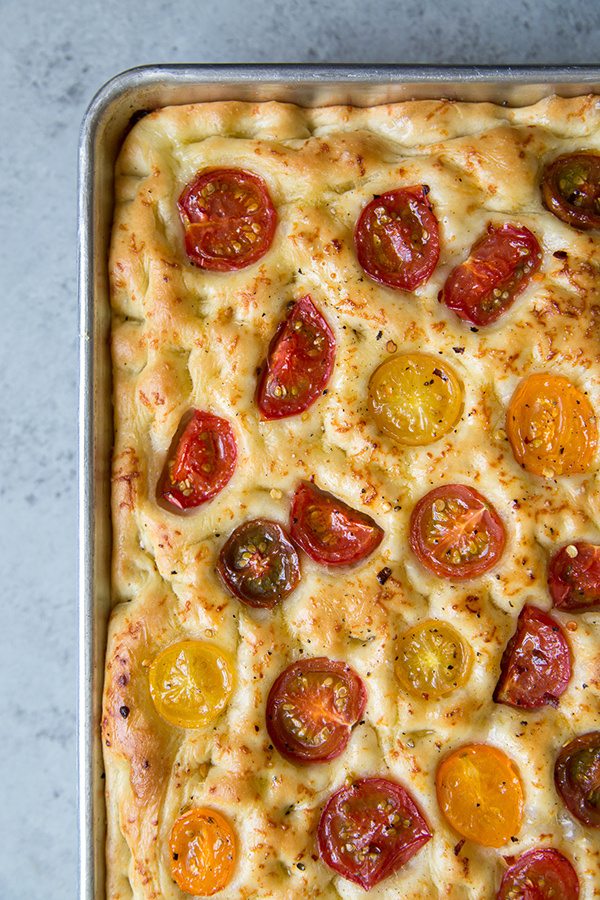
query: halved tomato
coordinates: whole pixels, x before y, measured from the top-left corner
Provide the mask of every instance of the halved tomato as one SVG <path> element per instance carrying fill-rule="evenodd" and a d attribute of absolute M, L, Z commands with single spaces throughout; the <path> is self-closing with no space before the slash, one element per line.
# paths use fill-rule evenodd
<path fill-rule="evenodd" d="M 262 178 L 251 172 L 234 168 L 205 169 L 184 189 L 178 201 L 179 214 L 185 230 L 185 246 L 188 257 L 194 265 L 213 271 L 228 271 L 241 269 L 255 262 L 263 256 L 271 246 L 277 221 L 277 215 L 267 188 Z"/>
<path fill-rule="evenodd" d="M 554 777 L 557 790 L 572 815 L 585 825 L 600 829 L 600 730 L 578 736 L 562 748 L 555 763 Z"/>
<path fill-rule="evenodd" d="M 473 654 L 470 647 L 456 629 L 446 622 L 431 619 L 410 628 L 400 636 L 397 649 L 396 673 L 403 687 L 413 695 L 427 699 L 435 699 L 449 695 L 467 681 L 472 666 Z"/>
<path fill-rule="evenodd" d="M 493 695 L 494 700 L 520 709 L 535 709 L 546 705 L 557 706 L 560 697 L 567 688 L 571 675 L 571 650 L 561 626 L 545 612 L 533 606 L 524 606 L 519 616 L 516 630 L 506 646 L 501 662 L 501 674 Z"/>
<path fill-rule="evenodd" d="M 267 730 L 272 742 L 282 756 L 294 763 L 313 763 L 329 761 L 340 755 L 347 745 L 353 727 L 364 713 L 367 697 L 365 686 L 355 671 L 345 663 L 322 657 L 301 660 L 288 666 L 277 678 L 268 695 L 266 715 Z"/>
<path fill-rule="evenodd" d="M 369 516 L 351 507 L 335 496 L 318 488 L 312 482 L 301 482 L 292 498 L 290 531 L 293 541 L 315 561 L 324 565 L 335 566 L 351 565 L 362 560 L 372 553 L 381 543 L 384 533 L 382 528 Z"/>
<path fill-rule="evenodd" d="M 555 608 L 571 611 L 580 611 L 600 609 L 600 545 L 579 541 L 562 548 L 551 558 L 548 571 L 548 587 Z"/>
<path fill-rule="evenodd" d="M 576 153 L 561 155 L 545 167 L 542 177 L 542 195 L 545 206 L 560 219 L 573 227 L 584 230 L 591 229 L 600 229 L 600 153 L 580 151 Z"/>
<path fill-rule="evenodd" d="M 501 557 L 505 544 L 505 532 L 503 524 L 492 504 L 473 488 L 458 484 L 448 484 L 434 489 L 419 500 L 411 514 L 409 540 L 411 548 L 422 564 L 436 575 L 458 581 L 478 577 L 491 569 Z"/>
<path fill-rule="evenodd" d="M 278 419 L 302 413 L 313 404 L 325 388 L 333 370 L 336 344 L 334 336 L 327 322 L 307 295 L 296 302 L 289 311 L 287 317 L 280 325 L 271 341 L 266 361 L 262 369 L 257 388 L 257 403 L 264 419 Z"/>
<path fill-rule="evenodd" d="M 513 303 L 526 287 L 532 276 L 540 267 L 542 253 L 537 238 L 527 227 L 507 223 L 501 226 L 488 225 L 487 232 L 474 245 L 467 260 L 456 267 L 450 274 L 438 298 L 461 318 L 479 327 L 494 323 Z"/>
<path fill-rule="evenodd" d="M 532 849 L 523 854 L 519 858 L 504 874 L 496 900 L 579 900 L 579 881 L 573 866 L 565 856 L 555 849 L 548 848 Z"/>
<path fill-rule="evenodd" d="M 389 191 L 375 197 L 363 210 L 358 220 L 355 231 L 355 244 L 359 263 L 372 279 L 392 288 L 411 291 L 430 278 L 438 261 L 440 247 L 438 222 L 428 197 L 429 188 L 423 184 Z"/>
<path fill-rule="evenodd" d="M 235 834 L 229 821 L 219 811 L 208 808 L 193 808 L 176 820 L 171 831 L 169 846 L 171 858 L 171 873 L 179 888 L 186 893 L 195 896 L 211 896 L 224 889 L 231 880 L 235 867 L 237 852 Z"/>
<path fill-rule="evenodd" d="M 317 836 L 319 852 L 324 862 L 338 874 L 368 890 L 400 869 L 431 839 L 432 833 L 421 810 L 409 792 L 399 784 L 386 778 L 371 777 L 359 779 L 342 787 L 329 798 L 321 814 Z"/>

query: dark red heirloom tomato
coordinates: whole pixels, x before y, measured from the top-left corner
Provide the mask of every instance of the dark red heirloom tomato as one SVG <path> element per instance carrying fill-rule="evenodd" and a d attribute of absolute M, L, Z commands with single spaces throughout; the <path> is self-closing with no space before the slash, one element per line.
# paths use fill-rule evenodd
<path fill-rule="evenodd" d="M 600 546 L 585 542 L 577 542 L 561 548 L 551 559 L 548 571 L 548 587 L 555 608 L 572 611 L 600 609 Z"/>
<path fill-rule="evenodd" d="M 355 231 L 355 245 L 359 263 L 371 278 L 392 288 L 410 291 L 429 279 L 438 261 L 440 248 L 438 222 L 428 197 L 429 188 L 423 184 L 389 191 L 375 197 L 363 210 L 358 220 Z"/>
<path fill-rule="evenodd" d="M 591 229 L 600 229 L 600 154 L 582 151 L 577 153 L 561 155 L 545 167 L 542 178 L 542 195 L 545 206 L 560 219 L 573 227 L 584 230 Z"/>
<path fill-rule="evenodd" d="M 371 517 L 351 507 L 335 496 L 318 488 L 310 482 L 300 482 L 292 500 L 290 532 L 293 540 L 299 546 L 316 562 L 331 566 L 341 566 L 354 564 L 364 559 L 376 549 L 383 539 L 384 531 Z"/>
<path fill-rule="evenodd" d="M 234 168 L 204 170 L 185 188 L 178 200 L 179 214 L 185 230 L 185 244 L 187 255 L 193 264 L 205 269 L 215 271 L 227 271 L 241 269 L 255 262 L 263 256 L 271 246 L 277 221 L 277 215 L 264 181 L 253 173 Z"/>
<path fill-rule="evenodd" d="M 534 709 L 546 705 L 557 706 L 559 698 L 567 688 L 571 675 L 571 654 L 568 642 L 560 625 L 545 612 L 532 606 L 525 606 L 519 616 L 516 630 L 505 648 L 501 662 L 501 674 L 493 695 L 495 701 L 524 709 Z"/>
<path fill-rule="evenodd" d="M 225 584 L 233 594 L 249 606 L 257 608 L 272 608 L 293 591 L 300 579 L 300 571 L 298 555 L 286 532 L 278 523 L 264 519 L 255 519 L 244 523 L 234 530 L 220 551 L 216 569 Z"/>
<path fill-rule="evenodd" d="M 323 810 L 318 827 L 318 849 L 324 862 L 345 878 L 368 890 L 395 872 L 407 862 L 430 840 L 432 833 L 419 807 L 407 790 L 397 783 L 384 778 L 368 777 L 343 787 L 330 797 Z"/>
<path fill-rule="evenodd" d="M 278 676 L 269 693 L 266 712 L 267 731 L 273 744 L 284 757 L 295 763 L 312 763 L 328 761 L 340 755 L 348 743 L 352 728 L 363 715 L 367 697 L 363 682 L 353 669 L 345 663 L 324 658 L 302 659 L 289 666 Z"/>
<path fill-rule="evenodd" d="M 418 501 L 411 515 L 409 539 L 411 548 L 422 564 L 436 575 L 458 581 L 480 576 L 492 568 L 501 557 L 505 544 L 505 529 L 493 505 L 474 489 L 464 485 L 450 484 L 435 488 Z"/>
<path fill-rule="evenodd" d="M 562 748 L 556 760 L 554 774 L 556 788 L 571 814 L 585 825 L 600 828 L 600 731 L 593 731 L 575 738 Z"/>
<path fill-rule="evenodd" d="M 492 324 L 510 307 L 518 295 L 524 290 L 532 276 L 540 267 L 542 253 L 537 238 L 528 228 L 511 224 L 496 226 L 489 224 L 486 233 L 473 245 L 469 257 L 450 273 L 440 295 L 440 300 L 461 318 L 478 326 Z"/>
<path fill-rule="evenodd" d="M 270 344 L 266 361 L 262 369 L 257 388 L 257 402 L 262 415 L 265 419 L 278 419 L 302 413 L 320 396 L 332 373 L 335 354 L 335 338 L 327 322 L 307 295 L 296 302 L 278 328 Z"/>
<path fill-rule="evenodd" d="M 184 416 L 173 441 L 157 489 L 158 498 L 182 510 L 194 508 L 211 499 L 223 489 L 232 476 L 236 466 L 237 448 L 232 427 L 227 420 L 203 411 L 194 410 Z"/>
<path fill-rule="evenodd" d="M 548 848 L 532 849 L 523 854 L 519 858 L 504 874 L 496 900 L 579 900 L 579 882 L 576 872 L 568 859 L 555 849 Z"/>

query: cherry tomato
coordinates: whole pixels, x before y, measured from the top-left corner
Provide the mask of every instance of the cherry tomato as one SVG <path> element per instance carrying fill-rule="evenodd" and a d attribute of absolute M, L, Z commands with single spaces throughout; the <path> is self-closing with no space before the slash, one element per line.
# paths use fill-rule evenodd
<path fill-rule="evenodd" d="M 389 191 L 375 197 L 363 210 L 357 222 L 355 233 L 355 246 L 360 265 L 372 279 L 395 289 L 411 291 L 430 278 L 439 259 L 439 233 L 438 222 L 428 197 L 429 188 L 423 184 Z"/>
<path fill-rule="evenodd" d="M 216 496 L 226 485 L 234 473 L 237 457 L 237 447 L 232 427 L 227 420 L 206 412 L 193 410 L 183 418 L 172 443 L 157 489 L 158 499 L 182 510 L 195 508 Z"/>
<path fill-rule="evenodd" d="M 318 488 L 310 482 L 301 482 L 293 496 L 291 510 L 291 534 L 293 541 L 315 561 L 324 565 L 335 566 L 351 565 L 363 560 L 377 548 L 383 539 L 383 529 L 369 516 L 351 507 L 335 496 Z"/>
<path fill-rule="evenodd" d="M 571 611 L 580 611 L 600 609 L 600 545 L 580 541 L 562 548 L 550 560 L 548 575 L 548 587 L 555 608 Z"/>
<path fill-rule="evenodd" d="M 290 310 L 287 317 L 279 326 L 271 342 L 266 360 L 259 378 L 257 393 L 257 403 L 264 419 L 279 419 L 302 413 L 316 401 L 326 386 L 333 370 L 335 354 L 335 338 L 327 322 L 307 295 L 296 302 Z"/>
<path fill-rule="evenodd" d="M 496 900 L 579 900 L 579 882 L 576 872 L 568 859 L 555 849 L 548 848 L 532 849 L 523 854 L 519 858 L 504 874 Z"/>
<path fill-rule="evenodd" d="M 555 764 L 554 777 L 557 790 L 572 815 L 585 825 L 600 828 L 600 731 L 594 731 L 577 737 L 568 743 L 561 749 Z"/>
<path fill-rule="evenodd" d="M 319 852 L 324 862 L 340 875 L 368 890 L 400 869 L 431 839 L 432 833 L 422 811 L 408 791 L 396 782 L 383 778 L 369 776 L 341 788 L 329 798 L 321 814 L 317 836 Z"/>
<path fill-rule="evenodd" d="M 374 371 L 369 384 L 369 404 L 372 415 L 380 429 L 402 444 L 415 446 L 428 444 L 438 440 L 454 428 L 462 412 L 464 393 L 462 383 L 452 368 L 437 357 L 422 353 L 406 353 L 387 360 Z"/>
<path fill-rule="evenodd" d="M 580 152 L 559 156 L 545 167 L 542 178 L 542 195 L 545 206 L 560 219 L 573 227 L 584 230 L 591 229 L 600 229 L 600 155 L 592 152 Z"/>
<path fill-rule="evenodd" d="M 168 646 L 153 661 L 149 670 L 149 685 L 151 697 L 158 713 L 170 724 L 184 728 L 199 728 L 213 721 L 225 708 L 232 692 L 234 680 L 234 664 L 230 655 L 225 651 L 203 641 L 185 640 Z"/>
<path fill-rule="evenodd" d="M 343 752 L 349 740 L 352 728 L 364 713 L 367 696 L 363 682 L 353 669 L 345 663 L 322 657 L 301 660 L 288 666 L 278 677 L 271 688 L 267 702 L 266 723 L 270 739 L 282 756 L 294 763 L 312 763 L 328 761 L 337 757 Z"/>
<path fill-rule="evenodd" d="M 516 765 L 503 751 L 490 745 L 474 743 L 461 747 L 446 756 L 438 768 L 436 779 L 436 787 L 439 806 L 451 826 L 464 838 L 485 846 L 497 848 L 502 846 L 519 833 L 522 824 L 524 800 L 521 780 Z"/>
<path fill-rule="evenodd" d="M 490 570 L 501 557 L 505 544 L 505 531 L 501 520 L 491 503 L 474 489 L 463 485 L 451 484 L 435 488 L 418 501 L 411 515 L 409 540 L 411 548 L 422 564 L 434 574 L 456 581 L 474 578 Z"/>
<path fill-rule="evenodd" d="M 506 421 L 506 430 L 516 461 L 531 474 L 547 477 L 585 472 L 592 462 L 597 446 L 597 427 L 595 414 L 587 397 L 565 377 L 540 372 L 526 377 L 517 387 L 509 404 Z"/>
<path fill-rule="evenodd" d="M 430 619 L 410 628 L 400 636 L 397 652 L 396 672 L 403 687 L 413 695 L 427 699 L 435 699 L 449 695 L 467 681 L 471 670 L 473 655 L 469 646 L 456 629 L 446 622 Z"/>
<path fill-rule="evenodd" d="M 235 834 L 228 820 L 218 811 L 208 808 L 193 808 L 175 821 L 171 832 L 169 844 L 171 859 L 171 873 L 179 888 L 186 893 L 196 896 L 210 896 L 224 889 L 231 880 L 235 868 L 237 852 Z"/>
<path fill-rule="evenodd" d="M 254 263 L 266 253 L 271 245 L 277 221 L 277 215 L 265 183 L 259 176 L 241 169 L 223 168 L 203 170 L 184 190 L 178 201 L 179 214 L 185 230 L 185 246 L 188 257 L 194 265 L 213 271 L 228 271 L 241 269 Z"/>
<path fill-rule="evenodd" d="M 562 628 L 556 621 L 543 611 L 532 606 L 524 606 L 519 616 L 516 630 L 506 646 L 501 662 L 501 674 L 493 695 L 495 701 L 523 709 L 535 709 L 546 705 L 557 706 L 559 698 L 567 688 L 571 675 L 571 652 Z"/>
<path fill-rule="evenodd" d="M 540 267 L 542 253 L 538 240 L 528 228 L 511 224 L 496 226 L 489 224 L 486 233 L 473 245 L 469 257 L 451 272 L 441 292 L 440 300 L 461 318 L 479 327 L 494 323 L 513 303 L 526 287 L 532 276 Z"/>

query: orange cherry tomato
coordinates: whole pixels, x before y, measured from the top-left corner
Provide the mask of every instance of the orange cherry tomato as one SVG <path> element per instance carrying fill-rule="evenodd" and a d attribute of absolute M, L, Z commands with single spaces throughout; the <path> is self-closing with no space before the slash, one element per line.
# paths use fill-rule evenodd
<path fill-rule="evenodd" d="M 173 878 L 181 890 L 194 896 L 210 896 L 224 889 L 232 878 L 236 860 L 236 843 L 234 831 L 227 819 L 218 811 L 207 808 L 194 808 L 176 820 L 172 829 L 169 843 L 171 858 L 171 870 Z"/>
<path fill-rule="evenodd" d="M 497 848 L 504 845 L 519 832 L 522 823 L 524 800 L 522 784 L 516 765 L 502 750 L 487 744 L 476 743 L 463 746 L 449 754 L 441 763 L 437 771 L 436 784 L 438 803 L 449 824 L 466 839 L 484 846 Z"/>

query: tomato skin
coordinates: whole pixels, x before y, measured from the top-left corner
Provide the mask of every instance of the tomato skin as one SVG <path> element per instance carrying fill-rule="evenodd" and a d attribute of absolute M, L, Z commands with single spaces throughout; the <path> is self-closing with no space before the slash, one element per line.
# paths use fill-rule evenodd
<path fill-rule="evenodd" d="M 362 210 L 355 229 L 355 248 L 360 265 L 373 280 L 394 289 L 412 291 L 430 278 L 438 262 L 440 249 L 438 222 L 428 197 L 429 189 L 426 185 L 417 185 L 389 191 L 377 196 Z"/>
<path fill-rule="evenodd" d="M 594 152 L 583 152 L 561 155 L 547 165 L 543 172 L 541 185 L 543 202 L 547 209 L 565 223 L 580 230 L 600 229 L 600 155 Z"/>
<path fill-rule="evenodd" d="M 363 681 L 348 664 L 323 657 L 300 660 L 288 666 L 278 677 L 271 688 L 267 700 L 266 723 L 269 736 L 273 744 L 282 756 L 292 763 L 303 764 L 327 762 L 339 756 L 345 750 L 351 735 L 352 728 L 363 715 L 367 700 L 367 693 Z M 325 727 L 330 733 L 320 742 L 307 740 L 294 731 L 298 728 L 292 723 L 300 721 L 303 731 L 316 730 L 317 737 Z"/>
<path fill-rule="evenodd" d="M 570 813 L 583 824 L 595 828 L 600 828 L 600 731 L 594 731 L 578 736 L 561 748 L 556 760 L 554 772 L 555 785 L 558 792 Z"/>
<path fill-rule="evenodd" d="M 503 552 L 506 539 L 504 526 L 492 504 L 473 488 L 458 484 L 449 484 L 433 489 L 418 501 L 412 512 L 410 522 L 409 541 L 411 548 L 421 563 L 433 574 L 455 581 L 461 581 L 477 577 L 489 571 L 499 560 Z M 458 552 L 458 559 L 453 561 L 454 552 Z M 475 550 L 469 549 L 474 544 Z"/>
<path fill-rule="evenodd" d="M 193 264 L 207 270 L 221 272 L 234 271 L 247 267 L 260 259 L 270 249 L 277 221 L 277 215 L 267 188 L 262 178 L 251 172 L 235 168 L 203 169 L 184 189 L 178 200 L 178 210 L 185 232 L 185 246 L 188 257 Z"/>
<path fill-rule="evenodd" d="M 318 826 L 317 839 L 320 856 L 327 865 L 345 878 L 368 890 L 394 873 L 410 860 L 432 838 L 432 832 L 420 808 L 408 791 L 399 784 L 386 778 L 366 777 L 342 787 L 329 798 L 322 812 Z"/>
<path fill-rule="evenodd" d="M 193 808 L 178 818 L 173 825 L 169 841 L 169 846 L 171 861 L 171 873 L 179 888 L 186 893 L 195 896 L 211 896 L 224 889 L 231 880 L 235 866 L 237 851 L 235 834 L 228 820 L 218 811 L 207 808 Z"/>
<path fill-rule="evenodd" d="M 554 606 L 559 609 L 570 611 L 582 611 L 600 609 L 600 545 L 579 541 L 561 548 L 551 558 L 548 570 L 548 587 Z"/>
<path fill-rule="evenodd" d="M 287 317 L 279 326 L 270 344 L 267 356 L 260 375 L 257 390 L 257 402 L 263 419 L 279 419 L 299 414 L 307 409 L 318 399 L 328 382 L 334 367 L 336 345 L 335 338 L 327 322 L 307 295 L 296 302 L 289 311 Z"/>
<path fill-rule="evenodd" d="M 540 267 L 542 252 L 538 241 L 530 229 L 508 223 L 501 226 L 488 225 L 487 232 L 473 245 L 469 257 L 451 272 L 440 294 L 440 300 L 461 318 L 477 326 L 484 326 L 494 323 L 513 303 L 524 290 L 533 275 Z"/>
<path fill-rule="evenodd" d="M 540 848 L 525 852 L 504 874 L 496 900 L 579 900 L 579 879 L 570 861 L 557 850 L 550 848 Z"/>
<path fill-rule="evenodd" d="M 358 563 L 374 552 L 383 539 L 384 531 L 371 517 L 351 507 L 328 492 L 320 490 L 314 483 L 303 481 L 297 488 L 292 500 L 290 533 L 294 542 L 317 563 L 329 566 L 344 566 Z"/>
<path fill-rule="evenodd" d="M 571 652 L 565 635 L 560 625 L 545 612 L 535 607 L 525 605 L 520 613 L 516 630 L 505 648 L 501 662 L 501 674 L 493 695 L 494 701 L 522 709 L 536 709 L 548 705 L 557 707 L 559 699 L 566 689 L 571 677 Z"/>

